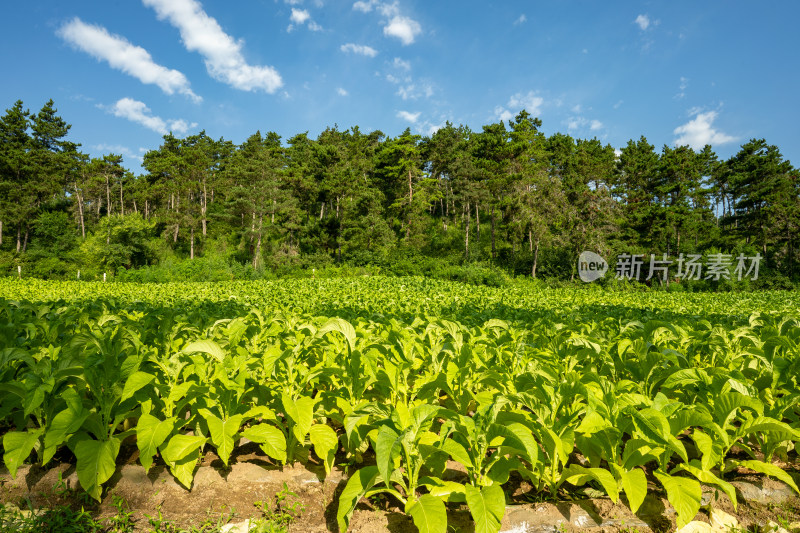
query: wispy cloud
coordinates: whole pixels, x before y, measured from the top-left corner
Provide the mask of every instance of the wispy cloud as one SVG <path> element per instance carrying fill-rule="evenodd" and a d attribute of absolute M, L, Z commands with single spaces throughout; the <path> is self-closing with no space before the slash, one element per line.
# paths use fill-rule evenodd
<path fill-rule="evenodd" d="M 292 32 L 296 25 L 301 26 L 307 23 L 308 30 L 315 31 L 320 31 L 324 28 L 311 19 L 310 11 L 303 9 L 292 8 L 290 18 L 291 23 L 287 28 L 287 32 Z"/>
<path fill-rule="evenodd" d="M 527 17 L 525 14 L 521 14 L 514 22 L 513 24 L 515 25 L 519 25 L 524 23 L 527 21 Z"/>
<path fill-rule="evenodd" d="M 534 117 L 538 116 L 541 112 L 541 108 L 544 103 L 544 99 L 533 91 L 526 93 L 517 93 L 511 96 L 508 102 L 505 106 L 497 106 L 495 109 L 495 115 L 498 119 L 506 122 L 516 117 L 516 116 L 523 108 Z"/>
<path fill-rule="evenodd" d="M 352 53 L 369 57 L 375 57 L 378 53 L 378 51 L 371 47 L 366 45 L 360 45 L 353 43 L 348 43 L 341 45 L 340 50 L 347 53 Z"/>
<path fill-rule="evenodd" d="M 687 145 L 696 150 L 702 149 L 706 144 L 713 145 L 718 145 L 725 144 L 736 141 L 736 137 L 731 136 L 721 132 L 713 127 L 713 123 L 719 114 L 715 111 L 700 112 L 698 109 L 694 109 L 689 113 L 695 117 L 686 123 L 676 128 L 673 133 L 678 136 L 674 141 L 675 146 L 682 146 Z"/>
<path fill-rule="evenodd" d="M 688 87 L 688 78 L 681 76 L 680 78 L 679 91 L 675 96 L 676 99 L 682 99 L 686 96 L 686 92 L 685 92 Z"/>
<path fill-rule="evenodd" d="M 94 151 L 102 153 L 107 155 L 112 153 L 122 155 L 125 161 L 135 161 L 140 164 L 143 162 L 143 158 L 142 153 L 146 150 L 143 148 L 139 149 L 138 153 L 125 146 L 120 145 L 98 144 L 91 147 Z"/>
<path fill-rule="evenodd" d="M 401 119 L 408 122 L 412 123 L 412 124 L 417 122 L 420 116 L 421 112 L 410 112 L 402 110 L 397 112 L 396 116 Z"/>
<path fill-rule="evenodd" d="M 402 85 L 398 88 L 397 94 L 404 100 L 414 100 L 424 96 L 425 98 L 429 98 L 433 95 L 434 91 L 433 85 L 431 83 L 424 81 L 419 82 L 413 82 Z"/>
<path fill-rule="evenodd" d="M 588 119 L 582 116 L 574 116 L 567 119 L 566 123 L 568 131 L 574 131 L 588 128 L 591 131 L 596 131 L 601 130 L 604 126 L 601 121 L 594 119 Z"/>
<path fill-rule="evenodd" d="M 218 22 L 207 14 L 196 0 L 143 0 L 144 4 L 154 9 L 159 19 L 166 19 L 179 30 L 184 46 L 188 50 L 197 52 L 203 56 L 208 73 L 214 78 L 237 89 L 248 91 L 262 90 L 268 93 L 275 93 L 283 84 L 281 77 L 272 66 L 252 66 L 246 62 L 242 52 L 243 41 L 234 39 L 222 30 Z"/>
<path fill-rule="evenodd" d="M 163 135 L 171 131 L 178 134 L 184 134 L 190 129 L 196 127 L 196 123 L 189 123 L 182 119 L 172 119 L 168 121 L 154 115 L 144 102 L 138 101 L 128 97 L 118 100 L 112 107 L 100 106 L 107 110 L 115 116 L 126 119 L 139 124 Z"/>
<path fill-rule="evenodd" d="M 410 71 L 411 70 L 411 66 L 410 62 L 402 59 L 398 57 L 395 57 L 392 64 L 395 68 L 406 71 Z"/>
<path fill-rule="evenodd" d="M 639 14 L 633 22 L 638 25 L 641 30 L 644 31 L 648 29 L 651 25 L 651 21 L 648 15 L 644 14 Z"/>
<path fill-rule="evenodd" d="M 408 45 L 413 44 L 417 37 L 422 31 L 421 25 L 415 20 L 405 15 L 401 14 L 398 2 L 386 3 L 375 0 L 358 0 L 353 5 L 353 9 L 365 13 L 369 13 L 374 10 L 380 13 L 384 18 L 382 22 L 384 35 L 399 39 L 403 45 Z"/>
<path fill-rule="evenodd" d="M 343 96 L 348 96 L 348 91 L 343 88 L 339 87 L 336 91 L 338 95 Z"/>
<path fill-rule="evenodd" d="M 192 91 L 187 77 L 179 71 L 165 67 L 154 62 L 150 54 L 144 48 L 134 45 L 123 37 L 111 34 L 103 27 L 86 23 L 76 17 L 58 28 L 57 35 L 78 49 L 91 55 L 97 59 L 106 62 L 112 67 L 138 79 L 143 83 L 156 85 L 167 94 L 179 93 L 189 97 L 196 102 L 203 100 Z"/>

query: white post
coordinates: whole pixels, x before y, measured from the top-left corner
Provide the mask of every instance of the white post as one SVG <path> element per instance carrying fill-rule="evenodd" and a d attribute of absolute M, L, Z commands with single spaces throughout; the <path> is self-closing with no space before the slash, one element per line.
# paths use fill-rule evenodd
<path fill-rule="evenodd" d="M 80 280 L 80 270 L 78 270 L 77 273 L 77 279 Z"/>
<path fill-rule="evenodd" d="M 104 271 L 103 278 L 103 282 L 106 282 L 106 274 Z"/>
<path fill-rule="evenodd" d="M 21 265 L 18 265 L 18 278 L 22 279 L 21 278 Z"/>

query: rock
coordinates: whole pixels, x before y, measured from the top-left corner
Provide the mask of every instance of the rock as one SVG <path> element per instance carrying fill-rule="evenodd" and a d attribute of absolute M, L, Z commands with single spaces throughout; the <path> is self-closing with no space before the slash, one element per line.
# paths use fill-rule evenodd
<path fill-rule="evenodd" d="M 765 504 L 773 503 L 774 504 L 781 503 L 793 497 L 793 490 L 787 485 L 781 482 L 774 481 L 769 483 L 769 485 L 759 486 L 753 483 L 744 481 L 733 481 L 731 484 L 735 487 L 738 497 L 744 501 Z"/>
<path fill-rule="evenodd" d="M 718 529 L 724 530 L 728 530 L 739 527 L 739 523 L 736 517 L 733 516 L 718 509 L 712 508 L 710 511 L 710 521 L 712 526 Z"/>
<path fill-rule="evenodd" d="M 225 525 L 220 528 L 221 533 L 246 533 L 257 526 L 257 524 L 249 519 L 239 523 L 229 524 Z"/>

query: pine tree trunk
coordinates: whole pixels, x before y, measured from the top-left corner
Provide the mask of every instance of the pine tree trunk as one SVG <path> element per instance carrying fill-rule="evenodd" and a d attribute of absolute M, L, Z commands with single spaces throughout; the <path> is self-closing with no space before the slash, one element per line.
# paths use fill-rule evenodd
<path fill-rule="evenodd" d="M 16 251 L 18 253 L 20 252 L 21 248 L 21 228 L 18 226 L 17 234 Z"/>
<path fill-rule="evenodd" d="M 85 240 L 85 225 L 84 216 L 83 199 L 81 194 L 77 192 L 77 198 L 79 214 L 79 218 L 81 229 L 82 235 L 82 239 Z M 77 185 L 76 188 L 77 190 Z"/>
<path fill-rule="evenodd" d="M 149 220 L 149 202 L 146 198 L 145 203 L 145 220 Z"/>
<path fill-rule="evenodd" d="M 202 212 L 202 234 L 205 239 L 207 232 L 207 222 L 206 218 L 207 210 L 207 195 L 206 180 L 204 176 L 203 181 L 203 198 L 201 206 Z"/>
<path fill-rule="evenodd" d="M 532 269 L 532 278 L 535 279 L 537 270 L 538 263 L 539 243 L 539 239 L 537 239 L 535 247 L 534 257 Z"/>
<path fill-rule="evenodd" d="M 319 220 L 322 221 L 324 213 L 325 202 L 324 204 L 324 201 L 321 205 Z"/>
<path fill-rule="evenodd" d="M 256 269 L 259 267 L 261 260 L 262 232 L 263 226 L 263 215 L 259 220 L 259 226 L 258 237 L 254 255 L 253 258 L 253 268 Z"/>
<path fill-rule="evenodd" d="M 469 257 L 469 235 L 470 217 L 469 202 L 467 202 L 467 210 L 466 208 L 467 214 L 466 218 L 465 239 L 465 257 Z"/>
<path fill-rule="evenodd" d="M 110 188 L 109 177 L 106 173 L 105 179 L 106 178 L 106 193 L 107 199 L 107 216 L 111 216 L 111 207 L 110 192 Z"/>
<path fill-rule="evenodd" d="M 123 187 L 122 180 L 120 180 L 120 214 L 124 216 L 124 208 L 123 191 Z"/>
<path fill-rule="evenodd" d="M 0 219 L 0 246 L 2 245 L 3 239 L 2 226 L 2 222 Z"/>
<path fill-rule="evenodd" d="M 180 227 L 178 223 L 176 223 L 174 231 L 173 240 L 174 243 L 176 243 L 178 238 L 179 232 L 179 227 Z"/>
<path fill-rule="evenodd" d="M 26 230 L 24 235 L 24 239 L 22 247 L 22 253 L 26 252 L 29 235 L 29 227 L 26 226 Z"/>
<path fill-rule="evenodd" d="M 190 236 L 191 234 L 190 241 L 190 260 L 194 260 L 194 227 L 192 227 L 190 231 Z"/>
<path fill-rule="evenodd" d="M 492 259 L 496 259 L 495 235 L 495 207 L 493 203 L 491 210 L 491 253 Z"/>
<path fill-rule="evenodd" d="M 475 206 L 476 216 L 476 240 L 479 244 L 480 242 L 480 226 L 479 209 L 479 205 L 477 202 Z"/>

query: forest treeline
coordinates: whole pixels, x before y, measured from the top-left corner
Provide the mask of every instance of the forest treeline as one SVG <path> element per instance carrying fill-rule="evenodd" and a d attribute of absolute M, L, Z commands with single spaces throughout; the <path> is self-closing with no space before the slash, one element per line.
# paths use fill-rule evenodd
<path fill-rule="evenodd" d="M 141 176 L 126 170 L 118 153 L 93 159 L 81 151 L 81 145 L 67 138 L 71 126 L 59 116 L 52 99 L 34 114 L 19 100 L 0 118 L 0 275 L 16 275 L 20 265 L 27 275 L 74 278 L 79 269 L 88 277 L 212 257 L 238 267 L 241 274 L 342 265 L 382 267 L 391 271 L 479 264 L 517 275 L 566 279 L 573 277 L 579 252 L 590 249 L 612 259 L 616 253 L 760 253 L 762 279 L 797 279 L 800 192 L 799 173 L 773 144 L 753 138 L 728 160 L 720 160 L 709 145 L 698 152 L 687 146 L 654 148 L 645 137 L 629 141 L 619 152 L 597 139 L 578 139 L 559 133 L 548 136 L 541 131 L 541 121 L 523 110 L 512 120 L 485 125 L 478 131 L 448 123 L 430 136 L 413 135 L 409 129 L 396 137 L 329 126 L 314 139 L 302 132 L 284 141 L 275 132 L 255 133 L 240 145 L 200 133 L 182 138 L 167 133 L 159 147 L 144 154 Z"/>

